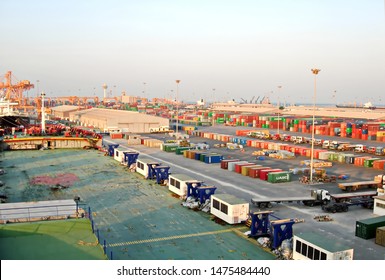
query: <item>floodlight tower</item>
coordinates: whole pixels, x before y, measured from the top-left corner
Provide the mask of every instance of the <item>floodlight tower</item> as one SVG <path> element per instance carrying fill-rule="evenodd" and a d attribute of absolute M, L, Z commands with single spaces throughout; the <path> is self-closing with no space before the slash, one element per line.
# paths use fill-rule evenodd
<path fill-rule="evenodd" d="M 312 69 L 311 70 L 314 75 L 314 87 L 313 104 L 313 108 L 312 127 L 312 132 L 311 149 L 311 153 L 310 172 L 310 183 L 313 183 L 313 174 L 314 156 L 314 146 L 315 138 L 314 140 L 315 129 L 314 124 L 315 126 L 315 115 L 316 97 L 316 78 L 318 74 L 321 70 L 316 68 Z"/>
<path fill-rule="evenodd" d="M 41 112 L 41 132 L 44 136 L 45 132 L 45 103 L 44 105 L 45 101 L 45 97 L 46 95 L 43 91 L 41 94 L 42 103 Z"/>
<path fill-rule="evenodd" d="M 107 98 L 107 89 L 108 87 L 106 83 L 104 83 L 102 87 L 104 91 L 104 98 Z"/>

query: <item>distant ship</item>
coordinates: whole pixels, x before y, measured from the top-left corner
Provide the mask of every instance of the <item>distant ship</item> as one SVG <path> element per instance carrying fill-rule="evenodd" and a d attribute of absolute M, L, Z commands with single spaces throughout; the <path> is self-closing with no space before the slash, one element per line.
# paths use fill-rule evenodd
<path fill-rule="evenodd" d="M 377 109 L 385 109 L 385 107 L 380 107 L 372 105 L 372 103 L 370 102 L 368 102 L 362 105 L 351 104 L 343 105 L 336 105 L 337 108 L 349 108 L 366 109 L 372 110 Z"/>
<path fill-rule="evenodd" d="M 2 98 L 0 100 L 0 128 L 3 128 L 2 129 L 15 127 L 26 126 L 30 123 L 30 117 L 26 114 L 24 114 L 16 110 L 11 106 L 16 105 L 18 104 L 16 103 L 12 103 Z"/>

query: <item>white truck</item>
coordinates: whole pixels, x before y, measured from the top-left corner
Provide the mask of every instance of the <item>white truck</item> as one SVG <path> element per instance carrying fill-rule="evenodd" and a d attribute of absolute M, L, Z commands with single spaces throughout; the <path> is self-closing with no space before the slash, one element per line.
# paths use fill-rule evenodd
<path fill-rule="evenodd" d="M 165 133 L 174 132 L 168 127 L 170 126 L 161 126 L 157 127 L 151 127 L 149 130 L 150 133 Z"/>

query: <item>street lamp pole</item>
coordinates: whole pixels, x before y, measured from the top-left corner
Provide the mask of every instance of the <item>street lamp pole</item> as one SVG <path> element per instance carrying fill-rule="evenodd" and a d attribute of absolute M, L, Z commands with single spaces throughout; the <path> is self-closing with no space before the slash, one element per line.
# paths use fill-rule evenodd
<path fill-rule="evenodd" d="M 37 95 L 36 95 L 38 98 L 39 94 L 39 82 L 41 81 L 38 80 L 36 81 L 37 85 Z"/>
<path fill-rule="evenodd" d="M 176 80 L 177 87 L 176 90 L 176 132 L 178 135 L 178 125 L 179 127 L 178 120 L 178 96 L 179 86 L 180 80 Z"/>
<path fill-rule="evenodd" d="M 278 122 L 277 133 L 279 136 L 280 130 L 280 114 L 279 112 L 280 108 L 280 104 L 279 100 L 280 96 L 280 93 L 282 86 L 278 86 Z"/>
<path fill-rule="evenodd" d="M 314 138 L 315 126 L 314 127 L 315 119 L 315 113 L 316 95 L 316 78 L 317 74 L 322 70 L 315 68 L 313 69 L 311 69 L 311 70 L 314 75 L 314 89 L 313 104 L 313 108 L 312 127 L 312 134 L 311 153 L 310 172 L 310 183 L 313 183 L 313 175 L 314 149 L 314 142 L 315 142 Z"/>
<path fill-rule="evenodd" d="M 41 94 L 42 103 L 41 112 L 41 132 L 43 136 L 45 133 L 45 103 L 44 105 L 45 101 L 45 95 L 46 95 L 43 91 Z"/>
<path fill-rule="evenodd" d="M 146 82 L 143 82 L 143 99 L 142 97 L 143 101 L 146 99 Z M 146 102 L 147 104 L 147 101 Z"/>
<path fill-rule="evenodd" d="M 212 103 L 213 105 L 212 106 L 213 110 L 212 115 L 212 126 L 216 125 L 215 124 L 215 115 L 214 111 L 215 97 L 215 88 L 213 88 L 212 91 L 213 96 Z"/>

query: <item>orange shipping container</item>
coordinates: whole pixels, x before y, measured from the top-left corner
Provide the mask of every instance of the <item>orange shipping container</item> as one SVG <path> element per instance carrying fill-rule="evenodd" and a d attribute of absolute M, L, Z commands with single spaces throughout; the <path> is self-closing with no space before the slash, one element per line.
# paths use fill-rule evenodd
<path fill-rule="evenodd" d="M 370 157 L 366 156 L 368 157 L 359 157 L 355 158 L 354 163 L 354 165 L 358 166 L 362 166 L 364 165 L 364 161 L 367 159 L 368 159 L 372 158 Z"/>
<path fill-rule="evenodd" d="M 378 161 L 374 161 L 373 166 L 373 168 L 377 169 L 384 170 L 385 160 L 376 160 Z"/>
<path fill-rule="evenodd" d="M 110 134 L 112 140 L 113 139 L 122 139 L 123 138 L 123 134 L 121 133 L 112 133 L 114 134 Z"/>

